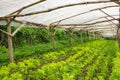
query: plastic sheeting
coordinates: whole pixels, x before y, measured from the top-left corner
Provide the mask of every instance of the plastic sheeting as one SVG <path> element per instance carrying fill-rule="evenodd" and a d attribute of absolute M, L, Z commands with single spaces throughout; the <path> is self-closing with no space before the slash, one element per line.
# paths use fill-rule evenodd
<path fill-rule="evenodd" d="M 55 22 L 61 20 L 61 23 L 60 21 L 59 25 L 64 24 L 83 24 L 94 23 L 99 21 L 108 20 L 104 17 L 107 17 L 108 19 L 112 19 L 111 17 L 103 13 L 98 9 L 99 10 L 94 10 L 98 8 L 108 7 L 108 8 L 101 9 L 103 10 L 103 11 L 112 16 L 115 18 L 119 18 L 119 7 L 109 7 L 110 6 L 117 6 L 119 5 L 113 2 L 108 2 L 106 3 L 100 3 L 92 4 L 88 4 L 73 6 L 62 8 L 48 12 L 32 15 L 20 17 L 17 17 L 16 20 L 21 21 L 27 21 L 32 23 L 41 24 L 48 26 L 53 23 L 55 24 L 58 24 L 53 22 Z M 47 0 L 43 2 L 30 7 L 23 10 L 20 14 L 25 14 L 33 12 L 46 10 L 60 6 L 68 4 L 78 3 L 83 2 L 100 1 L 110 1 L 108 0 Z M 0 0 L 0 17 L 2 17 L 6 16 L 15 11 L 25 6 L 33 3 L 40 0 Z M 111 27 L 111 30 L 113 26 L 110 23 L 106 22 L 102 22 L 104 23 L 100 23 L 90 26 L 101 25 L 110 25 L 108 26 Z M 116 24 L 118 24 L 118 21 L 114 20 L 112 21 Z M 0 20 L 0 24 L 6 24 L 5 22 L 1 21 Z M 20 24 L 16 24 L 12 23 L 12 26 L 16 26 Z M 107 26 L 100 26 L 103 27 L 109 27 Z M 70 17 L 72 18 L 67 18 Z M 64 27 L 63 25 L 62 27 Z M 80 25 L 79 27 L 81 27 Z M 86 14 L 83 14 L 84 13 Z M 78 16 L 75 16 L 76 15 Z M 75 17 L 72 17 L 73 16 Z"/>

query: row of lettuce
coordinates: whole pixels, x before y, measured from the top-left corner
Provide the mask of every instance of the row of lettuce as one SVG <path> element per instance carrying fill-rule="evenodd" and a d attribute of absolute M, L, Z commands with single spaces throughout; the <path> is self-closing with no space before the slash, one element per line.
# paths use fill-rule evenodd
<path fill-rule="evenodd" d="M 117 51 L 116 56 L 113 60 L 113 64 L 114 66 L 112 68 L 112 73 L 110 79 L 113 80 L 120 80 L 120 52 L 118 52 Z"/>
<path fill-rule="evenodd" d="M 115 49 L 111 48 L 111 46 L 115 47 L 115 41 L 98 40 L 96 41 L 95 41 L 72 47 L 73 48 L 67 48 L 61 51 L 57 52 L 50 52 L 46 54 L 43 55 L 42 59 L 37 58 L 35 59 L 31 59 L 25 60 L 21 62 L 15 63 L 11 63 L 6 66 L 2 66 L 0 69 L 0 80 L 109 80 L 107 79 L 114 80 L 119 80 L 120 78 L 120 68 L 119 70 L 120 63 L 119 65 L 120 59 L 120 53 L 115 51 L 117 51 L 117 49 Z"/>

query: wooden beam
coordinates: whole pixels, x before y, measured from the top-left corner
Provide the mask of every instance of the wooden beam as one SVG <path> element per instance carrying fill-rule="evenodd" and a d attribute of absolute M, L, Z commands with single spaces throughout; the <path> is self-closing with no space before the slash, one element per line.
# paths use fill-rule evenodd
<path fill-rule="evenodd" d="M 107 15 L 112 18 L 115 19 L 117 18 L 115 18 L 102 10 L 101 8 L 100 11 L 106 15 Z"/>
<path fill-rule="evenodd" d="M 90 30 L 93 31 L 114 31 L 111 29 L 96 29 L 94 30 Z"/>
<path fill-rule="evenodd" d="M 12 34 L 13 37 L 23 26 L 24 26 L 26 22 L 25 22 L 17 28 Z"/>
<path fill-rule="evenodd" d="M 116 26 L 119 26 L 117 24 L 112 21 L 108 21 L 110 22 Z M 108 20 L 109 20 L 106 16 L 105 18 Z"/>
<path fill-rule="evenodd" d="M 119 26 L 112 21 L 107 22 L 110 23 L 112 27 L 115 28 L 117 30 L 117 27 Z M 113 27 L 112 24 L 114 24 L 116 27 Z M 110 20 L 106 17 L 107 20 Z M 111 23 L 110 22 L 111 22 Z M 112 23 L 112 24 L 111 24 Z"/>
<path fill-rule="evenodd" d="M 0 30 L 0 31 L 8 35 L 9 36 L 13 36 L 11 34 L 1 29 Z"/>
<path fill-rule="evenodd" d="M 15 62 L 14 61 L 13 48 L 12 41 L 12 36 L 9 36 L 8 34 L 8 46 L 10 59 L 11 62 Z M 7 30 L 10 35 L 11 33 L 11 26 L 9 22 L 10 19 L 8 19 Z"/>
<path fill-rule="evenodd" d="M 38 1 L 33 3 L 23 7 L 13 12 L 6 16 L 10 16 L 16 13 L 16 12 L 20 12 L 25 9 L 37 4 L 43 2 L 47 0 L 40 0 Z"/>
<path fill-rule="evenodd" d="M 108 25 L 90 25 L 80 26 L 76 26 L 73 28 L 77 28 L 81 29 L 85 28 L 89 28 L 96 27 L 94 28 L 101 27 L 102 27 L 114 25 L 115 24 L 110 24 Z M 65 28 L 66 26 L 61 26 L 56 27 L 59 28 Z M 68 28 L 72 26 L 68 26 L 67 25 Z M 114 26 L 114 28 L 115 28 L 115 27 Z"/>
<path fill-rule="evenodd" d="M 29 13 L 23 14 L 18 15 L 17 17 L 26 16 L 38 14 L 48 12 L 59 9 L 67 7 L 75 6 L 80 5 L 88 4 L 92 4 L 103 3 L 107 3 L 112 1 L 92 1 L 90 2 L 82 2 L 70 4 L 60 6 L 56 7 L 46 10 L 33 12 Z M 12 17 L 16 15 L 14 15 L 9 16 Z M 18 11 L 18 10 L 17 9 L 17 11 Z M 6 15 L 6 17 L 7 17 L 7 16 Z"/>
<path fill-rule="evenodd" d="M 81 26 L 92 25 L 100 23 L 102 23 L 114 20 L 118 20 L 120 18 L 115 18 L 117 19 L 112 19 L 108 20 L 100 21 L 88 24 L 59 24 L 59 26 Z"/>
<path fill-rule="evenodd" d="M 26 21 L 14 20 L 15 22 L 19 23 L 23 24 L 22 23 L 26 22 L 27 25 L 32 25 L 36 26 L 44 28 L 42 27 L 48 27 L 48 26 L 43 24 L 32 22 Z"/>
<path fill-rule="evenodd" d="M 39 28 L 45 28 L 45 30 L 48 26 L 43 24 L 32 22 L 26 21 L 16 20 L 12 20 L 17 23 L 22 24 L 25 22 L 27 26 L 28 25 L 33 25 Z M 0 18 L 0 21 L 6 21 L 8 19 L 4 18 Z"/>
<path fill-rule="evenodd" d="M 111 28 L 91 28 L 87 30 L 94 30 L 105 29 L 113 29 Z"/>
<path fill-rule="evenodd" d="M 112 0 L 110 1 L 117 3 L 115 4 L 120 4 L 120 1 L 118 0 Z"/>
<path fill-rule="evenodd" d="M 83 23 L 87 23 L 93 21 L 104 18 L 106 17 L 106 18 L 110 16 L 103 16 L 96 19 L 94 19 L 87 21 L 83 22 Z M 110 15 L 113 16 L 120 16 L 118 15 Z"/>
<path fill-rule="evenodd" d="M 50 24 L 53 24 L 66 20 L 80 15 L 88 13 L 94 11 L 102 9 L 104 9 L 112 7 L 120 7 L 118 5 L 114 5 L 112 6 L 107 6 L 95 9 L 92 9 L 88 11 L 76 14 L 66 18 L 53 22 Z"/>

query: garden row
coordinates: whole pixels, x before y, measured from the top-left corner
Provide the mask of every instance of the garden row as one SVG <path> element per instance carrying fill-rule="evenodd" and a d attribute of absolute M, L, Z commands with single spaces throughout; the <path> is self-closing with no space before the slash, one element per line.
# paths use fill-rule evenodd
<path fill-rule="evenodd" d="M 91 42 L 76 46 L 75 46 L 71 48 L 67 48 L 61 51 L 55 52 L 51 52 L 44 54 L 42 58 L 41 59 L 36 57 L 36 59 L 31 59 L 25 60 L 16 64 L 15 63 L 11 63 L 6 66 L 2 66 L 0 69 L 0 79 L 3 80 L 106 80 L 110 79 L 111 80 L 115 80 L 113 79 L 119 80 L 120 71 L 118 61 L 119 63 L 119 53 L 116 53 L 116 49 L 111 48 L 111 46 L 115 47 L 115 41 L 97 40 L 92 42 Z M 113 59 L 115 59 L 114 63 L 113 60 Z M 117 69 L 117 73 L 116 71 Z"/>
<path fill-rule="evenodd" d="M 24 58 L 31 56 L 42 55 L 44 53 L 48 52 L 53 51 L 53 47 L 51 41 L 50 42 L 51 38 L 49 31 L 45 29 L 31 28 L 33 27 L 29 28 L 24 27 L 24 28 L 21 29 L 13 38 L 14 55 L 15 61 L 19 61 Z M 60 50 L 64 47 L 66 47 L 70 46 L 69 41 L 70 43 L 69 38 L 68 31 L 58 30 L 56 30 L 54 31 L 55 35 L 55 44 L 56 50 Z M 6 63 L 10 62 L 9 57 L 7 46 L 8 43 L 7 42 L 8 38 L 7 40 L 7 35 L 4 34 L 0 32 L 0 56 L 1 54 L 0 59 L 0 65 L 3 64 L 8 64 Z M 73 45 L 75 45 L 79 43 L 81 43 L 80 38 L 80 33 L 78 30 L 77 32 L 73 32 L 72 41 Z M 84 42 L 91 41 L 86 39 L 88 39 L 86 33 L 87 32 L 82 32 L 82 38 L 83 36 L 82 40 L 83 39 L 82 41 Z M 6 30 L 6 27 L 5 26 L 1 26 L 1 29 Z M 12 31 L 14 31 L 16 28 L 17 27 L 12 27 Z M 93 37 L 91 34 L 91 38 L 93 41 Z M 43 34 L 44 32 L 44 36 Z"/>

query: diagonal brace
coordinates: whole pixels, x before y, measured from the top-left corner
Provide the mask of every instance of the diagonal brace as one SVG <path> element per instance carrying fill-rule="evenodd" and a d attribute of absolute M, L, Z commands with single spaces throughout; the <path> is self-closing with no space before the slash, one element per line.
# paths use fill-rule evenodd
<path fill-rule="evenodd" d="M 1 29 L 0 30 L 0 31 L 8 35 L 9 36 L 13 36 L 11 34 Z"/>
<path fill-rule="evenodd" d="M 107 13 L 101 9 L 99 9 L 100 11 L 106 15 L 107 15 L 112 18 L 116 20 L 117 19 Z M 117 21 L 119 21 L 118 19 Z"/>
<path fill-rule="evenodd" d="M 23 26 L 27 23 L 25 21 L 24 23 L 19 26 L 12 34 L 12 38 Z"/>

